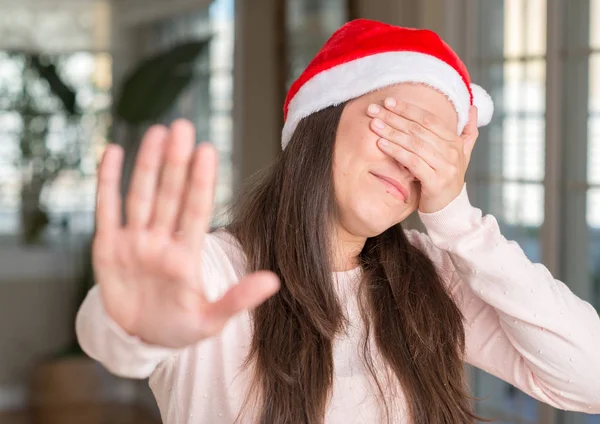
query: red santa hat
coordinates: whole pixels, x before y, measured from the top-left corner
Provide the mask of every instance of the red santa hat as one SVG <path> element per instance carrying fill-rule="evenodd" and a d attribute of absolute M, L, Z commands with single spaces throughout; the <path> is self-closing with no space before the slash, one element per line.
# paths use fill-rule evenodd
<path fill-rule="evenodd" d="M 300 76 L 292 85 L 285 100 L 284 111 L 285 122 L 282 134 L 282 144 L 284 149 L 301 119 L 330 106 L 336 105 L 384 87 L 405 82 L 425 84 L 445 94 L 452 103 L 458 115 L 458 135 L 462 132 L 467 123 L 470 105 L 478 107 L 478 126 L 487 125 L 491 120 L 494 107 L 490 96 L 480 87 L 470 82 L 470 77 L 464 64 L 452 49 L 433 31 L 399 27 L 364 19 L 358 19 L 347 23 L 334 33 Z"/>

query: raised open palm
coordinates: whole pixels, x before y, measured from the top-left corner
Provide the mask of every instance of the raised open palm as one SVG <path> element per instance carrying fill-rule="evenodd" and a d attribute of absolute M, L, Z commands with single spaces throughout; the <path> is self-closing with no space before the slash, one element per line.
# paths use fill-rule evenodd
<path fill-rule="evenodd" d="M 125 205 L 126 223 L 122 222 L 120 186 L 123 150 L 114 144 L 106 149 L 99 171 L 96 229 L 93 245 L 93 261 L 95 274 L 105 308 L 112 319 L 131 335 L 137 336 L 148 343 L 172 348 L 182 347 L 218 333 L 229 318 L 241 311 L 255 307 L 275 293 L 280 285 L 277 277 L 269 272 L 258 272 L 245 277 L 216 302 L 208 302 L 203 291 L 211 282 L 202 280 L 201 265 L 203 241 L 211 220 L 217 165 L 217 153 L 210 144 L 203 144 L 196 148 L 194 128 L 188 121 L 177 121 L 168 129 L 161 126 L 152 127 L 145 135 L 140 148 Z"/>

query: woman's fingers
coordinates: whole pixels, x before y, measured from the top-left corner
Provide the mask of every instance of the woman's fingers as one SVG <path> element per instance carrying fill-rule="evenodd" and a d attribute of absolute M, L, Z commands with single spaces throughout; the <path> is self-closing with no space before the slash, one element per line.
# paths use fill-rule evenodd
<path fill-rule="evenodd" d="M 127 225 L 136 228 L 143 228 L 147 226 L 151 217 L 156 197 L 156 189 L 160 171 L 164 155 L 165 144 L 168 133 L 168 128 L 157 125 L 152 127 L 148 130 L 141 143 L 133 173 L 126 202 L 126 213 Z"/>
<path fill-rule="evenodd" d="M 195 250 L 199 249 L 204 235 L 209 229 L 212 217 L 215 188 L 216 181 L 218 156 L 215 148 L 210 143 L 202 143 L 196 150 L 194 155 L 189 179 L 183 203 L 183 208 L 180 219 L 180 227 L 184 240 Z"/>
<path fill-rule="evenodd" d="M 106 149 L 99 167 L 97 193 L 96 216 L 96 234 L 104 234 L 114 232 L 120 228 L 122 224 L 121 215 L 121 195 L 120 186 L 124 152 L 120 146 L 109 144 Z"/>
<path fill-rule="evenodd" d="M 195 129 L 189 121 L 180 120 L 173 123 L 166 143 L 165 158 L 161 172 L 151 227 L 171 234 L 175 229 L 177 218 L 182 205 L 183 195 L 188 175 L 188 170 L 195 143 Z"/>
<path fill-rule="evenodd" d="M 467 125 L 464 130 L 462 135 L 462 139 L 464 142 L 463 149 L 465 154 L 467 158 L 467 162 L 469 162 L 474 147 L 476 142 L 479 135 L 479 131 L 477 126 L 478 116 L 478 111 L 476 106 L 471 106 L 469 113 L 469 120 Z"/>
<path fill-rule="evenodd" d="M 114 247 L 119 235 L 119 231 L 122 227 L 122 206 L 120 186 L 124 153 L 122 148 L 117 145 L 111 144 L 106 147 L 98 172 L 97 194 L 96 209 L 95 215 L 96 219 L 96 226 L 92 248 L 92 252 L 94 267 L 101 265 L 108 267 L 112 266 L 115 256 Z"/>
<path fill-rule="evenodd" d="M 220 299 L 213 303 L 209 303 L 203 311 L 200 318 L 201 322 L 201 332 L 205 335 L 213 335 L 219 332 L 230 318 L 243 311 L 253 309 L 258 306 L 274 294 L 279 290 L 280 284 L 278 277 L 271 272 L 265 271 L 258 271 L 246 277 L 235 285 Z"/>
<path fill-rule="evenodd" d="M 383 138 L 378 140 L 378 145 L 383 152 L 387 154 L 410 171 L 413 176 L 426 186 L 430 185 L 436 178 L 436 172 L 422 157 L 402 147 Z"/>
<path fill-rule="evenodd" d="M 412 123 L 413 127 L 412 130 L 418 132 L 422 129 L 426 130 L 437 136 L 440 140 L 452 141 L 458 138 L 455 128 L 451 128 L 447 123 L 443 121 L 436 115 L 418 106 L 389 97 L 384 100 L 385 108 L 397 116 L 401 116 L 408 122 Z"/>
<path fill-rule="evenodd" d="M 440 148 L 436 147 L 435 142 L 430 139 L 438 137 L 422 128 L 422 133 L 412 135 L 399 130 L 378 118 L 371 120 L 371 129 L 378 135 L 396 145 L 417 155 L 429 165 L 432 169 L 438 169 L 444 166 L 446 160 L 440 152 Z"/>

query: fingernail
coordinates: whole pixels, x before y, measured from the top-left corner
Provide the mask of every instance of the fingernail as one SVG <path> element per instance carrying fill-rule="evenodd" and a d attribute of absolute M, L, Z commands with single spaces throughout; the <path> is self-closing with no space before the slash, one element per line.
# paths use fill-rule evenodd
<path fill-rule="evenodd" d="M 386 97 L 384 104 L 385 102 L 386 107 L 392 108 L 396 107 L 397 103 L 397 102 L 394 98 L 388 97 L 387 99 Z"/>
<path fill-rule="evenodd" d="M 385 139 L 381 138 L 378 141 L 379 145 L 383 147 L 388 147 L 389 145 L 389 141 Z"/>
<path fill-rule="evenodd" d="M 377 118 L 373 120 L 373 122 L 376 128 L 383 129 L 385 128 L 385 126 L 384 122 Z"/>
<path fill-rule="evenodd" d="M 372 114 L 378 114 L 381 110 L 381 108 L 375 104 L 371 104 L 368 108 L 368 112 Z"/>

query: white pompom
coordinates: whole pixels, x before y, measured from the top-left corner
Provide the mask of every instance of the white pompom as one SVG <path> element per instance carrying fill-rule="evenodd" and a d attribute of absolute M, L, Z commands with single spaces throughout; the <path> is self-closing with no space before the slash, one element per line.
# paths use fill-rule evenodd
<path fill-rule="evenodd" d="M 478 111 L 478 127 L 484 126 L 490 123 L 493 115 L 494 109 L 494 105 L 493 101 L 488 93 L 480 86 L 475 84 L 471 84 L 471 88 L 473 95 L 473 104 L 477 107 Z"/>

